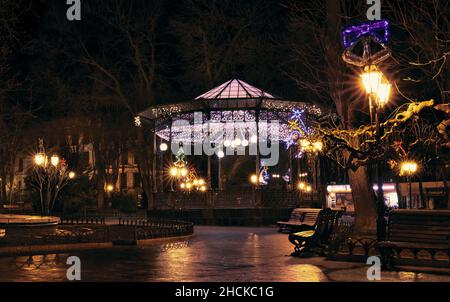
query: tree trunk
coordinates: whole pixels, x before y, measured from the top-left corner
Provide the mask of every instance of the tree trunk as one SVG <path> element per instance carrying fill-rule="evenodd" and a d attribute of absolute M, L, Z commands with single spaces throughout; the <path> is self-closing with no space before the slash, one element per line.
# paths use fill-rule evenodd
<path fill-rule="evenodd" d="M 345 95 L 345 90 L 343 69 L 340 50 L 338 46 L 340 43 L 340 34 L 342 10 L 341 1 L 331 0 L 326 0 L 326 17 L 327 27 L 326 31 L 328 47 L 324 50 L 328 64 L 328 77 L 330 93 L 336 106 L 336 110 L 339 116 L 343 128 L 350 129 L 353 127 L 353 115 L 349 107 L 348 95 Z M 348 176 L 350 185 L 352 190 L 352 194 L 355 211 L 355 227 L 354 231 L 356 235 L 372 235 L 376 234 L 376 220 L 377 216 L 376 199 L 374 192 L 369 179 L 367 167 L 359 167 L 356 171 L 348 170 Z"/>
<path fill-rule="evenodd" d="M 420 203 L 418 207 L 419 208 L 423 208 L 426 203 L 424 190 L 423 185 L 423 179 L 421 176 L 419 179 L 419 185 L 420 199 Z"/>
<path fill-rule="evenodd" d="M 106 179 L 105 170 L 105 165 L 101 155 L 100 148 L 98 144 L 98 142 L 94 142 L 94 148 L 95 164 L 95 168 L 97 175 L 97 207 L 102 210 L 105 206 L 105 177 Z"/>
<path fill-rule="evenodd" d="M 354 231 L 356 235 L 376 235 L 376 216 L 377 218 L 376 200 L 374 192 L 369 180 L 367 167 L 359 167 L 356 171 L 350 170 L 348 172 L 349 179 L 352 192 L 353 201 L 355 209 L 355 227 Z"/>
<path fill-rule="evenodd" d="M 153 186 L 152 178 L 155 175 L 152 175 L 153 151 L 153 135 L 151 136 L 150 143 L 147 145 L 144 139 L 144 135 L 142 126 L 137 128 L 138 133 L 137 134 L 136 155 L 137 163 L 139 171 L 141 178 L 142 188 L 145 194 L 147 201 L 147 209 L 154 209 Z"/>

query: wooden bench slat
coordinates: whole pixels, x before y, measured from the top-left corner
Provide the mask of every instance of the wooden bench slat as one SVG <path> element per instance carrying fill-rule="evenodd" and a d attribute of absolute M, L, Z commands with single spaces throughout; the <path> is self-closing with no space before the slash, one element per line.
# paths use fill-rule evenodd
<path fill-rule="evenodd" d="M 378 245 L 382 254 L 384 264 L 388 265 L 392 265 L 394 256 L 401 259 L 402 257 L 393 253 L 393 250 L 400 249 L 398 250 L 408 249 L 416 253 L 422 250 L 434 251 L 432 253 L 441 252 L 450 256 L 450 211 L 410 210 L 394 210 L 390 212 L 388 230 L 388 240 L 379 242 Z M 410 261 L 420 264 L 423 259 L 414 259 Z M 399 264 L 399 261 L 394 262 Z M 446 261 L 449 263 L 450 259 Z"/>
<path fill-rule="evenodd" d="M 391 247 L 408 248 L 415 249 L 413 248 L 420 249 L 441 249 L 443 250 L 450 249 L 450 244 L 433 244 L 417 243 L 413 242 L 393 241 L 384 241 L 377 244 L 381 247 Z"/>

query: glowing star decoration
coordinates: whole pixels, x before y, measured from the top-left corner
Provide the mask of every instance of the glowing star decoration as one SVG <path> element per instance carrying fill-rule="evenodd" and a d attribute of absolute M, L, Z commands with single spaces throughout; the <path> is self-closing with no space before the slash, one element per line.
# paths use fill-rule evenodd
<path fill-rule="evenodd" d="M 290 132 L 288 137 L 285 139 L 286 149 L 288 149 L 293 146 L 297 144 L 299 140 L 311 134 L 313 132 L 306 125 L 304 121 L 305 117 L 304 116 L 305 112 L 304 109 L 293 109 L 292 112 L 291 119 L 288 123 Z M 296 158 L 298 155 L 296 153 Z"/>
<path fill-rule="evenodd" d="M 269 170 L 267 166 L 266 167 L 264 163 L 263 162 L 263 166 L 260 168 L 260 172 L 259 179 L 261 185 L 267 185 L 270 178 L 270 176 L 268 172 Z"/>
<path fill-rule="evenodd" d="M 141 121 L 140 116 L 135 116 L 134 120 L 136 128 L 137 127 L 141 127 L 142 123 L 141 125 Z"/>
<path fill-rule="evenodd" d="M 375 21 L 368 22 L 355 26 L 348 27 L 342 31 L 343 44 L 345 49 L 342 58 L 346 63 L 360 67 L 363 67 L 372 64 L 378 64 L 388 58 L 391 54 L 390 49 L 385 45 L 389 40 L 389 22 L 385 20 Z M 362 46 L 362 54 L 354 53 L 360 43 Z M 371 48 L 374 44 L 378 46 L 379 50 L 375 51 Z"/>

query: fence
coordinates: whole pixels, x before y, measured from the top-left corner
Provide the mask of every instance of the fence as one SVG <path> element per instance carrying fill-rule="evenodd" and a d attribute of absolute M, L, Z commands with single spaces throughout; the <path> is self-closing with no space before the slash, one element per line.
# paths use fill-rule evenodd
<path fill-rule="evenodd" d="M 299 194 L 296 190 L 279 190 L 262 188 L 261 190 L 255 191 L 252 189 L 239 189 L 231 190 L 213 190 L 208 192 L 202 193 L 195 192 L 191 193 L 181 192 L 162 192 L 154 193 L 154 200 L 156 209 L 198 209 L 215 208 L 219 209 L 236 208 L 255 208 L 256 194 L 260 195 L 260 207 L 271 208 L 293 208 L 299 206 L 305 207 L 322 206 L 320 198 L 320 194 L 316 192 Z"/>
<path fill-rule="evenodd" d="M 24 246 L 54 244 L 85 243 L 122 242 L 134 242 L 138 240 L 179 236 L 193 235 L 194 227 L 192 223 L 181 221 L 157 219 L 141 220 L 126 218 L 119 218 L 119 224 L 113 225 L 106 225 L 103 217 L 71 217 L 69 218 L 63 218 L 64 225 L 52 228 L 43 228 L 30 230 L 16 229 L 7 231 L 7 236 L 0 241 L 0 247 L 13 246 Z"/>

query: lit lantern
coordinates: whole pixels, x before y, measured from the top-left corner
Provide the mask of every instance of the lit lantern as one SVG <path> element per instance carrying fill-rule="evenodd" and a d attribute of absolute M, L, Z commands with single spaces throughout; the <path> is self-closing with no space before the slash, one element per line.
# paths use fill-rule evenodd
<path fill-rule="evenodd" d="M 402 162 L 400 165 L 400 175 L 404 175 L 411 176 L 416 173 L 418 169 L 418 165 L 416 162 L 410 161 L 405 161 L 407 162 Z"/>
<path fill-rule="evenodd" d="M 188 169 L 184 167 L 180 169 L 180 174 L 182 177 L 186 177 L 188 174 Z"/>
<path fill-rule="evenodd" d="M 68 175 L 69 179 L 74 179 L 76 177 L 76 173 L 73 171 L 71 171 L 71 173 L 70 171 Z"/>
<path fill-rule="evenodd" d="M 298 189 L 302 191 L 305 190 L 306 184 L 304 182 L 300 182 L 298 185 Z"/>
<path fill-rule="evenodd" d="M 107 188 L 107 192 L 112 192 L 114 190 L 114 186 L 112 184 L 108 184 L 110 185 L 107 185 L 106 190 Z"/>
<path fill-rule="evenodd" d="M 60 159 L 57 155 L 53 155 L 50 160 L 51 164 L 55 167 L 57 167 L 60 161 Z"/>
<path fill-rule="evenodd" d="M 41 154 L 36 154 L 34 158 L 34 160 L 35 164 L 39 166 L 43 166 L 45 164 L 46 160 L 46 159 L 45 155 L 40 153 Z"/>
<path fill-rule="evenodd" d="M 390 97 L 391 91 L 391 87 L 392 85 L 388 83 L 383 83 L 379 85 L 379 87 L 377 93 L 378 99 L 377 97 L 378 104 L 382 107 L 386 104 L 388 103 Z"/>
<path fill-rule="evenodd" d="M 170 176 L 174 177 L 178 177 L 177 176 L 179 172 L 179 169 L 177 167 L 173 166 L 174 167 L 171 167 L 169 171 L 170 175 Z"/>
<path fill-rule="evenodd" d="M 164 152 L 168 150 L 168 145 L 165 143 L 161 143 L 159 147 L 162 152 Z"/>
<path fill-rule="evenodd" d="M 254 174 L 250 176 L 250 182 L 254 184 L 257 184 L 258 182 L 258 176 L 255 174 Z"/>
<path fill-rule="evenodd" d="M 366 66 L 364 70 L 364 72 L 361 76 L 364 87 L 368 95 L 369 94 L 374 94 L 378 92 L 379 86 L 381 83 L 383 74 L 379 71 L 375 65 L 370 65 L 372 66 Z"/>
<path fill-rule="evenodd" d="M 313 143 L 313 148 L 314 146 L 315 151 L 319 152 L 322 151 L 323 147 L 323 143 L 319 141 Z"/>

